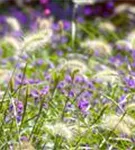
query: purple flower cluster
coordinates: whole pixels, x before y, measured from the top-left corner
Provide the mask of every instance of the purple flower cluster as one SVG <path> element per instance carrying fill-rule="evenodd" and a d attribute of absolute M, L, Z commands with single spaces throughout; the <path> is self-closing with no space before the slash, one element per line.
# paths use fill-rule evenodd
<path fill-rule="evenodd" d="M 24 107 L 23 104 L 23 102 L 21 101 L 15 100 L 15 106 L 16 108 L 14 108 L 13 104 L 10 104 L 9 109 L 11 119 L 12 117 L 12 116 L 16 117 L 18 123 L 21 121 Z M 16 111 L 17 115 L 16 113 L 16 116 L 13 115 L 15 115 L 15 111 Z M 13 109 L 17 109 L 15 110 Z"/>
<path fill-rule="evenodd" d="M 57 86 L 57 89 L 63 94 L 67 97 L 68 97 L 72 99 L 74 99 L 75 103 L 77 103 L 79 109 L 84 113 L 86 112 L 84 111 L 90 111 L 86 108 L 88 108 L 89 105 L 90 107 L 90 100 L 92 96 L 92 92 L 94 89 L 94 87 L 92 81 L 88 81 L 90 80 L 80 75 L 76 75 L 73 79 L 70 75 L 65 75 L 65 76 L 64 80 L 59 82 Z"/>

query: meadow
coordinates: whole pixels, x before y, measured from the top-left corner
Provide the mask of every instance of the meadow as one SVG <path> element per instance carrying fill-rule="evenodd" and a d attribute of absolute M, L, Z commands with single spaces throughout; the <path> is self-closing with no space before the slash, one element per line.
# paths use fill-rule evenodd
<path fill-rule="evenodd" d="M 0 150 L 135 150 L 135 18 L 135 5 L 127 4 L 122 4 L 116 5 L 113 0 L 103 1 L 98 0 L 94 1 L 90 0 L 86 1 L 85 0 L 61 1 L 40 0 L 40 2 L 35 2 L 31 4 L 31 0 L 23 3 L 23 1 L 9 2 L 4 3 L 4 1 L 0 1 Z"/>

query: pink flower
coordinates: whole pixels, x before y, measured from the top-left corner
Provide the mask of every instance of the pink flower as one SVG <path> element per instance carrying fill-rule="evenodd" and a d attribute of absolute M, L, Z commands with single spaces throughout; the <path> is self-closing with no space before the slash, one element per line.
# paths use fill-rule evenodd
<path fill-rule="evenodd" d="M 51 13 L 50 9 L 46 8 L 44 11 L 44 14 L 47 16 L 51 14 Z"/>

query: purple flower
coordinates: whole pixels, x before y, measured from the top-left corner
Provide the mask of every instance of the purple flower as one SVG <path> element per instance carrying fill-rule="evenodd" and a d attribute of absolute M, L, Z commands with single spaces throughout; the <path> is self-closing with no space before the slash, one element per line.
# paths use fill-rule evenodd
<path fill-rule="evenodd" d="M 42 4 L 46 4 L 50 1 L 48 0 L 40 0 L 40 3 Z"/>
<path fill-rule="evenodd" d="M 71 98 L 75 96 L 75 94 L 73 90 L 70 90 L 68 94 L 69 97 Z"/>
<path fill-rule="evenodd" d="M 77 20 L 79 23 L 84 23 L 84 18 L 82 17 L 78 17 Z"/>
<path fill-rule="evenodd" d="M 84 99 L 81 99 L 78 104 L 78 106 L 81 111 L 85 111 L 85 110 L 89 105 L 89 104 L 88 100 Z"/>
<path fill-rule="evenodd" d="M 25 136 L 21 136 L 20 140 L 23 141 L 28 141 L 28 137 Z"/>
<path fill-rule="evenodd" d="M 14 31 L 10 34 L 12 34 L 12 36 L 16 37 L 14 38 L 19 38 L 23 36 L 23 35 L 22 31 Z"/>
<path fill-rule="evenodd" d="M 118 67 L 119 66 L 123 63 L 124 59 L 119 53 L 118 55 L 111 57 L 110 60 L 111 63 Z"/>
<path fill-rule="evenodd" d="M 93 12 L 92 8 L 91 8 L 87 6 L 84 8 L 84 13 L 86 16 L 91 15 L 92 15 Z"/>
<path fill-rule="evenodd" d="M 45 74 L 44 75 L 46 80 L 49 81 L 51 79 L 51 75 L 50 74 L 45 72 Z"/>
<path fill-rule="evenodd" d="M 63 22 L 64 24 L 64 30 L 70 31 L 69 30 L 71 29 L 71 23 L 69 21 L 65 21 Z"/>
<path fill-rule="evenodd" d="M 0 37 L 2 34 L 2 36 L 8 31 L 8 27 L 6 21 L 6 17 L 4 16 L 0 16 Z"/>
<path fill-rule="evenodd" d="M 46 95 L 49 91 L 49 86 L 45 86 L 40 92 L 41 95 Z"/>
<path fill-rule="evenodd" d="M 63 36 L 62 38 L 61 36 L 61 43 L 63 44 L 68 42 L 68 38 Z"/>
<path fill-rule="evenodd" d="M 14 14 L 12 15 L 18 19 L 20 23 L 24 25 L 25 24 L 27 24 L 28 20 L 27 16 L 23 13 L 21 11 L 15 10 L 12 12 Z"/>
<path fill-rule="evenodd" d="M 11 104 L 10 104 L 9 109 L 10 113 L 13 109 L 13 105 Z"/>
<path fill-rule="evenodd" d="M 118 100 L 119 107 L 116 108 L 116 111 L 119 113 L 121 113 L 125 106 L 126 102 L 126 95 L 122 95 Z"/>
<path fill-rule="evenodd" d="M 54 23 L 52 26 L 52 29 L 55 31 L 59 31 L 60 29 L 60 27 L 58 23 Z"/>
<path fill-rule="evenodd" d="M 90 98 L 92 93 L 90 91 L 86 91 L 82 93 L 81 96 L 85 98 Z"/>
<path fill-rule="evenodd" d="M 73 82 L 72 81 L 72 79 L 70 75 L 66 75 L 65 77 L 65 81 L 69 83 Z"/>
<path fill-rule="evenodd" d="M 28 80 L 24 78 L 25 79 L 17 78 L 17 76 L 15 81 L 16 85 L 22 85 L 20 84 L 25 85 L 29 83 L 29 81 Z"/>
<path fill-rule="evenodd" d="M 40 80 L 38 79 L 30 79 L 28 80 L 29 84 L 36 84 L 40 83 Z"/>
<path fill-rule="evenodd" d="M 59 82 L 59 84 L 57 86 L 58 89 L 60 89 L 64 88 L 65 84 L 65 83 L 66 82 L 63 81 Z"/>
<path fill-rule="evenodd" d="M 18 115 L 16 118 L 18 123 L 22 120 L 22 116 Z"/>
<path fill-rule="evenodd" d="M 114 8 L 114 3 L 115 2 L 111 1 L 107 3 L 106 6 L 107 9 L 110 10 Z"/>
<path fill-rule="evenodd" d="M 44 61 L 42 59 L 38 59 L 35 63 L 35 65 L 39 66 L 43 65 Z"/>
<path fill-rule="evenodd" d="M 88 81 L 87 86 L 88 84 L 88 88 L 92 89 L 93 87 L 93 83 L 90 81 Z"/>
<path fill-rule="evenodd" d="M 134 79 L 130 77 L 128 78 L 126 78 L 125 81 L 126 85 L 131 88 L 135 88 L 135 79 Z"/>
<path fill-rule="evenodd" d="M 74 78 L 75 83 L 79 83 L 83 82 L 83 77 L 79 76 L 75 76 L 75 80 Z"/>
<path fill-rule="evenodd" d="M 63 51 L 59 51 L 61 50 L 57 51 L 57 54 L 58 56 L 62 56 L 63 55 Z"/>
<path fill-rule="evenodd" d="M 30 95 L 34 98 L 35 98 L 35 99 L 39 97 L 39 92 L 36 90 L 32 90 Z"/>

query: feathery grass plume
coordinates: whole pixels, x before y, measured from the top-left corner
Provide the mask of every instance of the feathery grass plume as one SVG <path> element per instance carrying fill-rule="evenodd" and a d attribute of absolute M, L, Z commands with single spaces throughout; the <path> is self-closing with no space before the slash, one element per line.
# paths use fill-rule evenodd
<path fill-rule="evenodd" d="M 69 53 L 71 54 L 67 54 L 67 59 L 72 60 L 70 59 L 74 60 L 72 59 L 77 59 L 82 61 L 86 61 L 88 58 L 88 56 L 82 54 L 74 53 Z"/>
<path fill-rule="evenodd" d="M 26 142 L 22 142 L 20 146 L 19 144 L 15 146 L 14 150 L 20 150 L 18 149 L 25 150 L 35 150 L 35 148 L 30 144 L 32 143 L 28 142 L 24 141 Z M 21 148 L 20 149 L 20 147 L 21 147 Z"/>
<path fill-rule="evenodd" d="M 132 48 L 135 49 L 135 30 L 132 30 L 129 34 L 128 32 L 127 39 L 127 41 L 128 39 L 130 43 L 131 41 Z"/>
<path fill-rule="evenodd" d="M 20 31 L 21 29 L 21 27 L 19 21 L 14 17 L 7 17 L 6 20 L 9 25 L 12 29 L 16 31 Z"/>
<path fill-rule="evenodd" d="M 115 32 L 116 30 L 116 28 L 114 24 L 109 21 L 102 22 L 100 21 L 98 25 L 99 29 L 102 31 L 107 32 L 105 31 L 111 32 Z"/>
<path fill-rule="evenodd" d="M 129 105 L 128 103 L 125 107 L 125 110 L 128 110 L 126 111 L 131 110 L 135 110 L 135 103 L 131 103 Z"/>
<path fill-rule="evenodd" d="M 127 127 L 133 128 L 135 125 L 135 119 L 128 115 L 125 115 L 123 119 L 123 121 L 129 126 Z"/>
<path fill-rule="evenodd" d="M 64 123 L 60 122 L 57 123 L 53 125 L 54 124 L 49 124 L 45 126 L 51 131 L 51 132 L 54 136 L 58 135 L 68 140 L 72 140 L 74 136 L 74 133 L 72 127 Z"/>
<path fill-rule="evenodd" d="M 73 2 L 79 5 L 93 4 L 97 3 L 98 2 L 103 2 L 107 0 L 73 0 Z"/>
<path fill-rule="evenodd" d="M 6 36 L 5 35 L 0 43 L 1 45 L 3 42 L 8 44 L 12 46 L 14 49 L 15 50 L 19 49 L 20 43 L 21 45 L 20 41 L 15 38 L 11 36 L 6 35 L 8 36 Z"/>
<path fill-rule="evenodd" d="M 13 55 L 17 57 L 19 52 L 21 51 L 19 51 L 21 43 L 21 39 L 17 38 L 19 39 L 17 39 L 9 35 L 7 35 L 3 37 L 0 42 L 0 49 L 1 47 L 3 51 L 2 56 L 5 57 L 9 56 L 13 56 Z"/>
<path fill-rule="evenodd" d="M 122 5 L 118 5 L 115 9 L 115 13 L 117 14 L 122 13 L 128 10 L 128 8 L 132 5 L 126 4 L 120 4 Z"/>
<path fill-rule="evenodd" d="M 129 136 L 130 136 L 134 133 L 132 133 L 132 129 L 131 129 L 135 124 L 135 120 L 131 117 L 127 115 L 125 115 L 123 119 L 122 118 L 121 120 L 122 116 L 118 116 L 118 115 L 111 114 L 111 115 L 104 116 L 102 120 L 101 126 L 103 129 L 112 130 L 122 133 L 127 134 Z"/>
<path fill-rule="evenodd" d="M 53 22 L 53 18 L 51 18 L 51 17 L 47 19 L 39 17 L 37 19 L 38 29 L 40 30 L 51 29 L 52 24 Z"/>
<path fill-rule="evenodd" d="M 68 71 L 68 70 L 72 72 L 75 72 L 73 71 L 78 70 L 79 73 L 83 73 L 87 71 L 88 70 L 87 66 L 84 62 L 77 59 L 72 59 L 74 60 L 67 60 L 63 61 L 63 64 L 62 62 L 58 68 L 62 70 L 63 69 Z"/>
<path fill-rule="evenodd" d="M 4 83 L 5 81 L 8 82 L 10 78 L 11 74 L 11 71 L 6 69 L 0 69 L 0 84 Z"/>
<path fill-rule="evenodd" d="M 118 73 L 116 71 L 109 68 L 105 68 L 107 69 L 97 72 L 97 74 L 92 77 L 93 79 L 99 81 L 99 82 L 103 82 L 104 84 L 108 83 L 108 82 L 112 84 L 117 83 L 121 84 L 119 83 L 121 83 L 121 80 Z"/>
<path fill-rule="evenodd" d="M 118 5 L 115 9 L 115 13 L 117 14 L 122 13 L 128 13 L 128 15 L 131 14 L 133 14 L 134 16 L 135 12 L 135 7 L 133 5 L 129 4 L 120 4 L 122 5 Z"/>
<path fill-rule="evenodd" d="M 89 53 L 91 53 L 92 50 L 95 54 L 96 55 L 103 56 L 110 55 L 112 51 L 112 49 L 110 45 L 104 41 L 102 40 L 96 39 L 98 40 L 86 40 L 86 41 L 81 43 L 81 47 L 89 50 L 86 51 Z"/>
<path fill-rule="evenodd" d="M 37 50 L 38 50 L 49 43 L 50 43 L 52 34 L 52 30 L 46 29 L 48 30 L 39 30 L 38 32 L 31 34 L 31 33 L 24 37 L 24 38 L 22 42 L 20 50 L 24 50 L 26 52 L 31 52 Z"/>
<path fill-rule="evenodd" d="M 127 50 L 131 50 L 132 49 L 132 45 L 129 41 L 125 40 L 118 40 L 115 44 L 116 47 L 122 49 Z"/>

